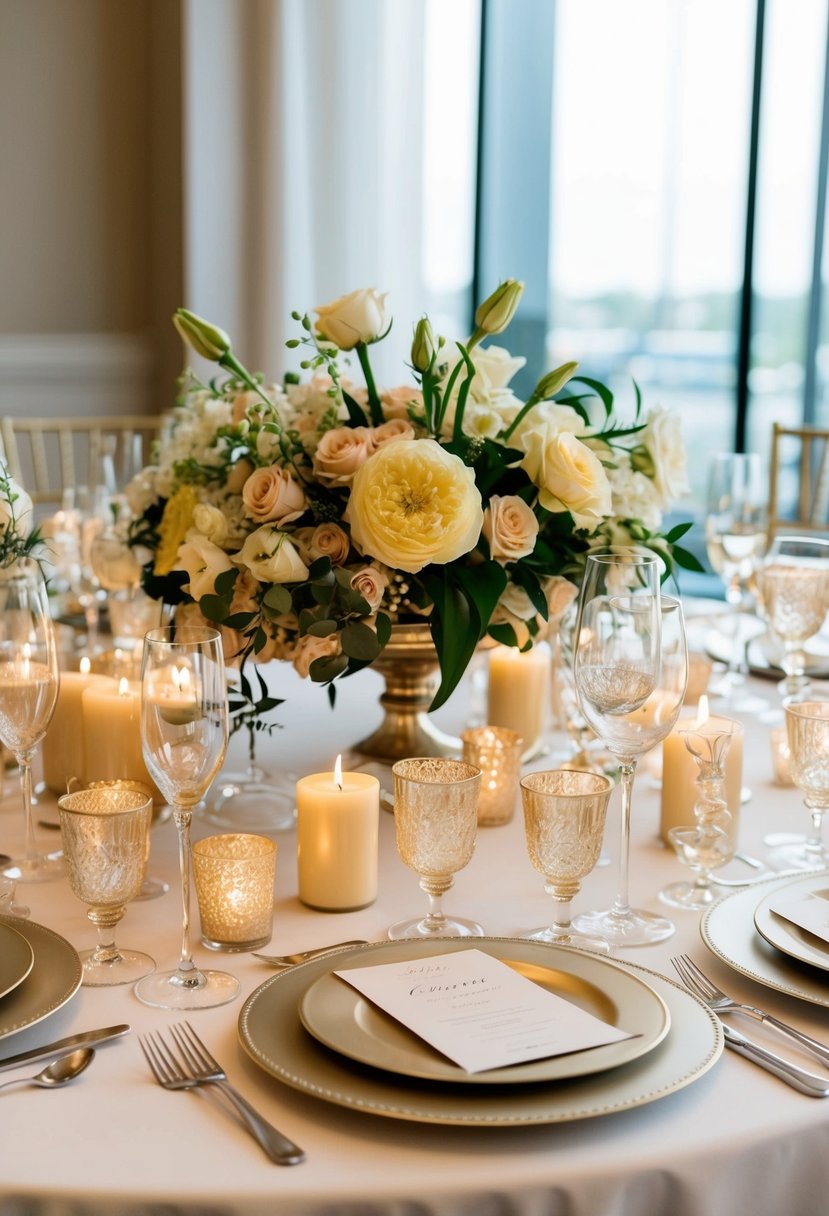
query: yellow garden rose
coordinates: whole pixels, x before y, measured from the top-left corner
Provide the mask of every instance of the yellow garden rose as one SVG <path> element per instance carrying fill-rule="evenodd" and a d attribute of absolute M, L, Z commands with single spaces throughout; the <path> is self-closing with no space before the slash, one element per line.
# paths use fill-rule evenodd
<path fill-rule="evenodd" d="M 433 440 L 401 440 L 383 445 L 357 472 L 354 478 L 347 513 L 353 540 L 362 552 L 394 568 L 414 574 L 430 563 L 445 564 L 470 551 L 478 540 L 483 522 L 482 497 L 476 487 L 473 470 Z"/>

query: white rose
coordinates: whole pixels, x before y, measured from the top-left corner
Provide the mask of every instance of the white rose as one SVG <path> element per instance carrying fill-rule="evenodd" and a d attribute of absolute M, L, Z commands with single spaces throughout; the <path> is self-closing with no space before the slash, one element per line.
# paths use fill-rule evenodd
<path fill-rule="evenodd" d="M 477 347 L 470 356 L 475 368 L 475 372 L 470 389 L 470 397 L 477 401 L 486 401 L 492 392 L 505 389 L 512 378 L 526 363 L 526 358 L 511 356 L 507 349 L 495 345 L 484 347 Z M 448 344 L 441 349 L 438 361 L 441 365 L 446 364 L 446 373 L 444 380 L 448 378 L 455 366 L 462 358 L 455 344 Z M 464 378 L 462 372 L 459 381 Z"/>
<path fill-rule="evenodd" d="M 220 509 L 213 505 L 205 503 L 198 503 L 194 509 L 193 514 L 193 521 L 195 529 L 216 545 L 221 545 L 227 537 L 228 529 L 226 517 Z"/>
<path fill-rule="evenodd" d="M 354 349 L 359 343 L 370 344 L 384 334 L 388 327 L 387 311 L 385 303 L 387 296 L 379 293 L 374 289 L 366 288 L 357 290 L 315 310 L 317 316 L 316 331 L 319 336 L 333 343 L 342 351 Z"/>
<path fill-rule="evenodd" d="M 526 452 L 521 464 L 539 490 L 539 501 L 542 507 L 554 513 L 569 511 L 577 528 L 592 530 L 611 513 L 612 501 L 610 484 L 602 463 L 589 447 L 569 431 L 561 431 L 556 422 L 546 426 L 543 414 L 535 424 L 520 436 L 519 446 Z"/>
<path fill-rule="evenodd" d="M 617 456 L 618 463 L 616 468 L 607 470 L 612 492 L 613 515 L 625 519 L 639 520 L 649 531 L 654 531 L 660 527 L 661 515 L 658 490 L 653 481 L 642 472 L 634 471 L 629 464 Z"/>
<path fill-rule="evenodd" d="M 179 546 L 177 562 L 173 569 L 185 571 L 189 577 L 188 592 L 197 601 L 206 595 L 214 593 L 216 577 L 224 571 L 231 570 L 233 566 L 226 553 L 196 529 L 190 529 L 187 533 L 183 544 Z"/>
<path fill-rule="evenodd" d="M 539 528 L 538 520 L 529 505 L 516 495 L 493 495 L 485 512 L 482 531 L 489 544 L 490 556 L 499 562 L 516 561 L 531 554 L 534 550 Z"/>
<path fill-rule="evenodd" d="M 567 431 L 580 437 L 585 436 L 588 428 L 581 416 L 569 405 L 552 401 L 543 401 L 534 405 L 517 427 L 510 440 L 511 446 L 521 446 L 521 437 L 534 429 L 543 429 L 549 434 Z"/>
<path fill-rule="evenodd" d="M 0 533 L 4 532 L 11 526 L 20 538 L 26 538 L 32 530 L 33 522 L 33 506 L 31 498 L 11 476 L 6 477 L 8 487 L 0 502 Z"/>
<path fill-rule="evenodd" d="M 659 407 L 650 411 L 646 420 L 647 425 L 641 436 L 641 441 L 648 451 L 654 466 L 653 480 L 658 492 L 663 507 L 667 507 L 674 499 L 690 492 L 685 451 L 682 441 L 680 419 L 677 415 Z"/>
<path fill-rule="evenodd" d="M 578 595 L 578 587 L 567 579 L 561 576 L 555 575 L 542 581 L 542 589 L 548 606 L 548 618 L 543 631 L 548 635 L 557 630 L 565 614 Z"/>
<path fill-rule="evenodd" d="M 536 611 L 526 591 L 515 583 L 508 583 L 491 616 L 490 625 L 507 624 L 511 626 L 515 634 L 519 648 L 523 648 L 531 638 L 527 623 L 536 617 Z"/>
<path fill-rule="evenodd" d="M 262 583 L 285 583 L 302 581 L 309 571 L 288 536 L 275 526 L 265 525 L 250 534 L 234 560 L 237 564 L 245 567 Z"/>

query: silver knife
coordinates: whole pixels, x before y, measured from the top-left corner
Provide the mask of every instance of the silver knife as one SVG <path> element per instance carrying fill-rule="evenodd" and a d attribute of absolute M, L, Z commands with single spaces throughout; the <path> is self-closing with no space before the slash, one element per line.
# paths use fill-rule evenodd
<path fill-rule="evenodd" d="M 818 1098 L 829 1096 L 829 1078 L 824 1079 L 802 1068 L 761 1046 L 723 1022 L 722 1024 L 726 1045 L 739 1054 L 775 1075 L 800 1092 Z"/>
<path fill-rule="evenodd" d="M 2 1071 L 63 1054 L 78 1047 L 98 1043 L 124 1035 L 130 1031 L 128 1023 L 115 1026 L 79 1033 L 40 1047 L 0 1060 L 0 1071 Z"/>

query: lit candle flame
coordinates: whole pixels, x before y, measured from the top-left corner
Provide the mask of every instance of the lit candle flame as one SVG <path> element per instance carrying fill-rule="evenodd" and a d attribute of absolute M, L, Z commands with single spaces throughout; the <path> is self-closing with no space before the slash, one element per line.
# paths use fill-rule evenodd
<path fill-rule="evenodd" d="M 337 757 L 334 768 L 334 781 L 340 791 L 343 789 L 342 772 L 342 757 L 340 753 Z"/>
<path fill-rule="evenodd" d="M 173 665 L 172 672 L 172 679 L 178 693 L 190 694 L 191 679 L 190 670 L 186 667 L 178 668 Z"/>
<path fill-rule="evenodd" d="M 125 677 L 121 677 L 119 684 L 118 692 L 119 696 L 128 696 L 130 692 L 128 679 Z"/>
<path fill-rule="evenodd" d="M 708 695 L 702 694 L 698 703 L 697 716 L 694 725 L 698 727 L 706 723 L 710 716 Z"/>
<path fill-rule="evenodd" d="M 22 677 L 25 679 L 29 679 L 30 673 L 31 645 L 27 642 L 23 644 L 22 651 Z"/>
<path fill-rule="evenodd" d="M 90 673 L 91 669 L 91 661 L 88 656 L 84 656 L 80 659 L 79 668 L 81 674 L 86 675 Z"/>

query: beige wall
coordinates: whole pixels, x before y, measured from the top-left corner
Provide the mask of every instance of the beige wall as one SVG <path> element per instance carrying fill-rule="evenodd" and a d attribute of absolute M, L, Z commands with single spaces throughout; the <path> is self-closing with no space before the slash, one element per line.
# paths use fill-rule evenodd
<path fill-rule="evenodd" d="M 180 21 L 178 0 L 0 0 L 0 162 L 3 182 L 0 203 L 0 336 L 5 350 L 15 350 L 15 334 L 28 339 L 84 334 L 88 346 L 99 335 L 101 348 L 116 349 L 106 337 L 133 338 L 146 359 L 143 409 L 153 411 L 170 403 L 182 354 L 168 318 L 182 297 L 181 186 Z"/>

